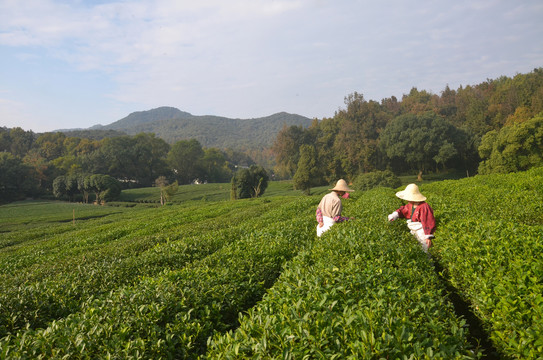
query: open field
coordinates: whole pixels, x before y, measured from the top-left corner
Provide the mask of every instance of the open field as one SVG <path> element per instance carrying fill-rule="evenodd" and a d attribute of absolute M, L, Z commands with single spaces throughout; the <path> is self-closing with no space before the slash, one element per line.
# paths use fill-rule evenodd
<path fill-rule="evenodd" d="M 230 191 L 231 185 L 228 183 L 207 183 L 209 184 L 189 185 L 180 185 L 177 192 L 169 202 L 177 204 L 189 201 L 221 201 L 230 200 Z M 160 203 L 160 188 L 152 187 L 150 188 L 144 188 L 124 190 L 121 195 L 120 202 L 155 203 Z M 277 196 L 301 196 L 302 192 L 293 189 L 292 181 L 270 181 L 263 197 L 265 198 Z M 327 190 L 328 186 L 320 186 L 312 189 L 312 194 L 324 194 Z"/>
<path fill-rule="evenodd" d="M 271 183 L 264 198 L 234 201 L 212 201 L 212 193 L 230 192 L 219 184 L 208 189 L 192 184 L 210 197 L 192 198 L 193 190 L 182 193 L 168 206 L 140 203 L 133 207 L 99 206 L 53 202 L 24 202 L 0 206 L 0 358 L 17 359 L 55 358 L 267 358 L 439 358 L 443 359 L 508 358 L 537 359 L 543 356 L 543 232 L 543 167 L 523 173 L 421 183 L 421 189 L 434 209 L 438 225 L 431 258 L 422 251 L 401 220 L 389 224 L 385 217 L 402 203 L 393 195 L 397 189 L 382 188 L 358 193 L 344 201 L 344 214 L 357 219 L 336 225 L 319 240 L 315 235 L 314 209 L 327 187 L 316 189 L 313 196 L 300 196 L 286 183 Z M 145 189 L 132 193 L 133 201 L 148 195 Z"/>
<path fill-rule="evenodd" d="M 208 183 L 210 184 L 188 185 L 181 185 L 176 193 L 170 201 L 170 203 L 177 204 L 189 201 L 222 201 L 230 199 L 230 183 Z M 119 202 L 140 203 L 156 204 L 160 203 L 160 192 L 158 188 L 154 187 L 146 188 L 123 190 Z M 302 192 L 293 188 L 293 183 L 290 179 L 283 181 L 270 181 L 263 197 L 266 198 L 277 196 L 302 196 Z M 433 174 L 423 175 L 423 179 L 422 184 L 449 179 L 457 179 L 461 178 L 462 174 L 454 173 L 439 173 Z M 331 186 L 320 186 L 311 188 L 311 195 L 321 195 L 325 194 Z M 417 174 L 400 176 L 401 183 L 405 185 L 417 181 Z M 358 195 L 355 191 L 352 195 L 356 197 Z"/>

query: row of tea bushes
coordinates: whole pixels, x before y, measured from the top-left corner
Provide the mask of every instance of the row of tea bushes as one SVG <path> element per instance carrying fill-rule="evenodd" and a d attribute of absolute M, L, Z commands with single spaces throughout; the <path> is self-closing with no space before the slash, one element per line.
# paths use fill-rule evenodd
<path fill-rule="evenodd" d="M 290 263 L 276 283 L 256 306 L 240 317 L 240 326 L 237 330 L 213 336 L 206 357 L 213 359 L 249 358 L 300 359 L 324 358 L 329 359 L 411 358 L 454 359 L 476 358 L 481 354 L 467 341 L 467 331 L 464 321 L 455 314 L 429 258 L 405 229 L 387 222 L 386 215 L 398 205 L 391 190 L 378 189 L 365 193 L 358 198 L 357 203 L 346 205 L 346 213 L 357 218 L 349 223 L 338 224 Z"/>
<path fill-rule="evenodd" d="M 236 326 L 238 313 L 252 307 L 280 274 L 284 264 L 314 239 L 314 232 L 310 230 L 314 222 L 312 216 L 305 215 L 314 205 L 314 199 L 307 198 L 288 205 L 280 201 L 261 220 L 248 221 L 240 225 L 244 230 L 239 232 L 236 238 L 202 259 L 193 261 L 178 269 L 164 271 L 154 276 L 144 276 L 131 285 L 118 287 L 99 297 L 85 299 L 81 305 L 81 310 L 51 323 L 44 329 L 30 329 L 6 336 L 0 342 L 4 357 L 29 359 L 44 358 L 194 358 L 205 352 L 207 339 L 216 331 L 226 331 Z"/>
<path fill-rule="evenodd" d="M 44 328 L 50 321 L 62 318 L 73 312 L 78 311 L 82 302 L 89 297 L 97 297 L 118 287 L 137 281 L 142 276 L 151 276 L 167 269 L 182 267 L 186 263 L 206 256 L 237 237 L 243 226 L 250 224 L 251 220 L 262 216 L 261 222 L 270 217 L 269 210 L 278 204 L 256 202 L 241 207 L 237 204 L 228 207 L 226 203 L 209 209 L 190 208 L 186 210 L 148 211 L 131 213 L 132 217 L 115 216 L 115 221 L 100 225 L 90 222 L 79 225 L 69 233 L 65 232 L 53 238 L 30 244 L 26 247 L 18 249 L 3 249 L 2 265 L 0 288 L 0 337 L 24 328 Z"/>
<path fill-rule="evenodd" d="M 543 359 L 543 256 L 543 167 L 522 173 L 503 175 L 482 176 L 451 182 L 441 182 L 424 186 L 439 219 L 434 252 L 441 262 L 450 281 L 471 305 L 475 314 L 480 318 L 489 333 L 493 344 L 504 358 Z"/>

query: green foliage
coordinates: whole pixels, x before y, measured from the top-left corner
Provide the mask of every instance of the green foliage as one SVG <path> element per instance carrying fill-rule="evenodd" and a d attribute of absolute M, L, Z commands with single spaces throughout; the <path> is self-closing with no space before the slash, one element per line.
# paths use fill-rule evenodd
<path fill-rule="evenodd" d="M 396 118 L 387 124 L 380 137 L 382 149 L 388 157 L 396 161 L 409 165 L 411 169 L 417 169 L 423 171 L 437 168 L 438 163 L 445 164 L 459 153 L 455 148 L 460 146 L 459 140 L 461 139 L 459 132 L 453 125 L 430 111 L 420 115 L 407 114 Z"/>
<path fill-rule="evenodd" d="M 81 228 L 59 225 L 53 228 L 39 230 L 53 233 L 64 230 L 44 247 L 43 243 L 30 241 L 25 234 L 13 234 L 12 243 L 18 238 L 26 243 L 26 248 L 6 253 L 0 251 L 2 284 L 0 296 L 3 306 L 0 311 L 0 343 L 4 356 L 22 358 L 45 357 L 49 358 L 76 357 L 83 352 L 98 358 L 112 356 L 154 358 L 195 358 L 205 352 L 207 339 L 215 331 L 224 331 L 236 325 L 238 313 L 254 305 L 279 274 L 284 264 L 312 239 L 312 216 L 303 216 L 292 222 L 292 216 L 313 207 L 312 199 L 303 200 L 278 198 L 274 201 L 258 201 L 189 206 L 155 209 L 128 209 L 103 221 L 82 224 Z M 24 289 L 14 285 L 24 276 L 27 280 Z M 50 268 L 51 258 L 55 258 L 55 268 Z M 10 275 L 16 268 L 18 274 L 16 278 Z"/>
<path fill-rule="evenodd" d="M 539 164 L 539 155 L 527 154 L 532 149 L 512 145 L 526 137 L 521 134 L 508 134 L 507 138 L 515 138 L 507 150 L 490 156 L 493 144 L 490 137 L 481 144 L 481 140 L 487 133 L 491 138 L 503 128 L 524 123 L 543 111 L 543 68 L 536 68 L 530 73 L 518 74 L 511 78 L 504 76 L 475 85 L 461 86 L 455 90 L 447 87 L 438 95 L 414 87 L 399 100 L 395 96 L 378 101 L 366 101 L 362 95 L 356 92 L 345 97 L 345 109 L 339 109 L 332 118 L 309 119 L 294 114 L 280 113 L 263 118 L 246 120 L 194 115 L 166 107 L 135 113 L 113 124 L 82 131 L 37 134 L 17 128 L 0 127 L 0 151 L 11 153 L 33 169 L 30 180 L 35 185 L 3 199 L 39 194 L 51 194 L 55 177 L 85 173 L 110 175 L 120 180 L 124 188 L 147 187 L 158 177 L 176 178 L 180 184 L 187 184 L 197 179 L 201 182 L 228 181 L 236 168 L 256 164 L 274 170 L 273 179 L 291 179 L 296 173 L 302 145 L 314 145 L 319 165 L 319 177 L 329 184 L 339 178 L 353 179 L 360 174 L 388 168 L 397 174 L 424 171 L 476 174 L 480 161 L 478 147 L 485 158 L 481 166 L 481 173 L 517 171 Z M 201 154 L 184 153 L 182 148 L 174 154 L 169 151 L 170 143 L 192 140 L 199 144 Z M 396 125 L 410 117 L 419 121 L 403 130 Z"/>
<path fill-rule="evenodd" d="M 200 143 L 196 139 L 184 140 L 176 142 L 171 148 L 167 158 L 177 180 L 182 184 L 188 184 L 195 180 L 200 179 L 203 173 L 201 165 L 201 162 L 204 156 L 204 151 Z"/>
<path fill-rule="evenodd" d="M 286 196 L 230 202 L 185 202 L 182 206 L 121 208 L 62 203 L 22 203 L 0 206 L 0 338 L 1 357 L 6 358 L 236 358 L 406 358 L 476 359 L 484 355 L 500 358 L 538 359 L 543 355 L 540 335 L 543 331 L 542 264 L 539 259 L 543 249 L 543 167 L 523 173 L 472 177 L 467 179 L 425 183 L 423 191 L 434 209 L 438 225 L 430 259 L 401 221 L 387 223 L 385 215 L 402 203 L 388 187 L 361 192 L 343 205 L 357 220 L 336 224 L 320 240 L 315 237 L 314 210 L 321 196 L 303 197 Z M 493 354 L 470 338 L 473 324 L 456 313 L 442 277 L 470 304 L 499 353 Z M 438 273 L 432 263 L 439 263 L 443 270 Z"/>
<path fill-rule="evenodd" d="M 407 358 L 477 358 L 477 353 L 468 342 L 464 321 L 454 315 L 452 305 L 448 300 L 428 259 L 415 242 L 410 240 L 405 232 L 394 226 L 387 226 L 384 216 L 386 210 L 395 206 L 395 200 L 387 190 L 365 192 L 348 210 L 363 222 L 354 221 L 336 225 L 319 241 L 300 252 L 283 272 L 276 283 L 256 306 L 240 317 L 240 325 L 237 330 L 213 336 L 207 356 L 214 359 L 241 358 L 328 358 L 332 359 Z"/>
<path fill-rule="evenodd" d="M 64 130 L 63 133 L 70 137 L 75 138 L 81 138 L 93 140 L 102 140 L 106 138 L 117 137 L 126 135 L 127 134 L 121 131 L 110 130 L 88 129 L 82 129 L 80 130 Z"/>
<path fill-rule="evenodd" d="M 235 200 L 238 199 L 255 198 L 263 195 L 268 185 L 269 177 L 265 169 L 260 166 L 254 165 L 246 169 L 238 170 L 231 180 L 231 199 Z"/>
<path fill-rule="evenodd" d="M 260 118 L 246 119 L 234 119 L 216 116 L 197 116 L 169 107 L 161 107 L 153 110 L 132 113 L 127 117 L 109 125 L 102 127 L 102 129 L 112 129 L 125 132 L 126 134 L 133 135 L 143 132 L 155 134 L 170 144 L 183 140 L 196 139 L 202 146 L 217 148 L 223 150 L 229 148 L 237 150 L 252 148 L 270 147 L 283 125 L 308 127 L 311 122 L 308 118 L 298 115 L 283 112 Z"/>
<path fill-rule="evenodd" d="M 505 77 L 453 90 L 447 86 L 439 96 L 414 88 L 399 101 L 394 97 L 382 100 L 380 104 L 374 101 L 365 101 L 362 94 L 355 93 L 345 97 L 346 109 L 340 109 L 333 118 L 315 122 L 307 129 L 286 129 L 278 134 L 274 147 L 277 163 L 276 172 L 282 176 L 292 176 L 296 171 L 300 147 L 305 144 L 315 145 L 324 176 L 328 181 L 339 178 L 353 178 L 360 174 L 375 170 L 390 169 L 396 173 L 404 173 L 410 171 L 448 171 L 452 169 L 464 173 L 475 174 L 480 161 L 477 150 L 482 137 L 488 132 L 501 129 L 504 125 L 522 121 L 542 111 L 543 105 L 543 69 L 539 68 L 528 74 L 518 74 L 512 79 Z"/>
<path fill-rule="evenodd" d="M 53 160 L 62 156 L 64 148 L 64 142 L 66 138 L 65 134 L 58 132 L 50 132 L 39 135 L 36 140 L 34 144 L 38 150 L 39 154 L 45 159 L 49 161 Z"/>
<path fill-rule="evenodd" d="M 23 163 L 18 157 L 6 152 L 0 152 L 0 203 L 4 203 L 20 199 L 32 194 L 35 193 L 35 186 L 32 181 L 33 179 L 33 172 L 31 167 Z"/>
<path fill-rule="evenodd" d="M 67 197 L 73 201 L 75 196 L 78 192 L 82 193 L 85 202 L 88 202 L 88 195 L 91 191 L 95 193 L 96 202 L 117 200 L 121 192 L 121 186 L 118 180 L 108 175 L 94 174 L 96 175 L 64 176 L 58 176 L 53 182 L 53 192 L 56 198 L 60 198 Z"/>
<path fill-rule="evenodd" d="M 221 151 L 215 148 L 204 149 L 204 155 L 202 159 L 202 164 L 204 175 L 204 180 L 208 182 L 213 182 L 217 183 L 222 182 L 226 182 L 230 180 L 232 176 L 232 170 L 228 166 L 227 160 L 225 154 Z"/>
<path fill-rule="evenodd" d="M 543 113 L 525 122 L 519 123 L 504 127 L 498 131 L 489 131 L 482 139 L 479 151 L 482 161 L 479 166 L 479 173 L 483 174 L 498 173 L 506 173 L 526 170 L 543 165 Z"/>
<path fill-rule="evenodd" d="M 272 149 L 275 155 L 276 163 L 275 171 L 281 178 L 290 178 L 295 174 L 297 165 L 300 158 L 300 147 L 305 144 L 310 144 L 311 140 L 309 134 L 305 132 L 302 126 L 293 126 L 287 127 L 285 124 L 278 134 L 273 145 Z"/>
<path fill-rule="evenodd" d="M 172 197 L 176 194 L 179 188 L 178 183 L 176 180 L 174 183 L 167 185 L 161 188 L 161 192 L 163 195 L 165 201 L 170 201 Z"/>
<path fill-rule="evenodd" d="M 8 152 L 20 158 L 22 158 L 29 152 L 33 145 L 35 140 L 35 134 L 31 131 L 25 131 L 21 128 L 17 127 L 10 129 L 4 127 L 0 127 L 0 152 Z"/>
<path fill-rule="evenodd" d="M 53 194 L 55 197 L 60 198 L 66 195 L 66 177 L 64 176 L 58 176 L 53 182 Z"/>
<path fill-rule="evenodd" d="M 543 332 L 543 285 L 541 281 L 543 274 L 543 265 L 540 255 L 543 251 L 543 219 L 541 215 L 543 208 L 543 168 L 539 167 L 526 172 L 503 175 L 480 176 L 456 181 L 436 182 L 425 185 L 424 192 L 428 194 L 438 220 L 434 252 L 445 269 L 445 273 L 451 283 L 471 305 L 472 309 L 489 331 L 491 340 L 500 353 L 500 358 L 539 359 L 543 356 L 543 344 L 540 337 Z"/>
<path fill-rule="evenodd" d="M 300 159 L 298 163 L 296 172 L 294 175 L 293 180 L 294 188 L 300 190 L 306 195 L 310 195 L 310 190 L 312 186 L 319 185 L 323 183 L 318 166 L 315 148 L 310 145 L 302 145 L 300 148 Z"/>
<path fill-rule="evenodd" d="M 116 179 L 108 175 L 94 175 L 91 177 L 94 184 L 94 187 L 97 191 L 97 200 L 111 201 L 118 199 L 121 192 L 121 186 L 120 182 Z"/>
<path fill-rule="evenodd" d="M 154 180 L 160 175 L 167 174 L 166 159 L 169 149 L 169 145 L 163 140 L 155 137 L 154 134 L 139 134 L 133 137 L 125 136 L 104 139 L 99 151 L 100 153 L 96 160 L 104 165 L 99 164 L 94 168 L 97 170 L 103 166 L 107 169 L 104 173 L 123 181 L 125 185 L 134 183 L 140 186 L 150 186 Z"/>
<path fill-rule="evenodd" d="M 380 166 L 379 161 L 378 140 L 381 132 L 385 127 L 387 122 L 391 120 L 392 116 L 386 113 L 382 107 L 375 101 L 366 101 L 362 94 L 355 93 L 345 97 L 346 110 L 341 110 L 335 115 L 335 119 L 338 123 L 339 129 L 335 139 L 333 148 L 335 156 L 341 164 L 342 168 L 345 173 L 347 178 L 353 178 L 362 172 L 371 171 Z"/>
<path fill-rule="evenodd" d="M 388 170 L 382 171 L 376 171 L 363 174 L 359 175 L 353 182 L 353 187 L 359 190 L 366 191 L 378 187 L 384 187 L 397 188 L 402 185 L 401 179 L 396 176 L 392 171 Z"/>

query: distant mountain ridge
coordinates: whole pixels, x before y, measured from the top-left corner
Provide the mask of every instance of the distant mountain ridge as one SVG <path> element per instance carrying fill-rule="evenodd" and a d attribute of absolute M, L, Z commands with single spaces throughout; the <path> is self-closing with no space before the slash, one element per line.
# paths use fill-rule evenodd
<path fill-rule="evenodd" d="M 171 144 L 179 140 L 196 139 L 205 147 L 214 147 L 222 149 L 230 148 L 235 149 L 266 148 L 271 146 L 280 130 L 285 126 L 301 126 L 306 129 L 314 120 L 300 115 L 281 112 L 265 117 L 249 119 L 235 119 L 224 117 L 207 115 L 201 116 L 196 116 L 173 107 L 159 107 L 159 108 L 131 113 L 126 117 L 108 125 L 96 125 L 86 130 L 90 131 L 113 131 L 133 135 L 144 132 L 151 133 Z M 85 130 L 77 130 L 79 137 Z M 70 130 L 63 130 L 64 133 Z"/>

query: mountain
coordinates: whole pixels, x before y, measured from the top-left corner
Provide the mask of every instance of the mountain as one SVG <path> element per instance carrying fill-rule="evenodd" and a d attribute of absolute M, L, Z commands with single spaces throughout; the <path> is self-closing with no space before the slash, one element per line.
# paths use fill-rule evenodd
<path fill-rule="evenodd" d="M 305 129 L 312 123 L 312 119 L 299 115 L 282 112 L 265 117 L 248 119 L 234 119 L 217 116 L 196 116 L 172 107 L 160 107 L 155 109 L 131 113 L 124 118 L 105 126 L 97 125 L 87 129 L 91 131 L 103 130 L 112 130 L 130 135 L 134 135 L 142 132 L 153 133 L 167 142 L 172 144 L 179 140 L 196 139 L 205 147 L 241 149 L 254 148 L 260 149 L 270 147 L 273 143 L 279 131 L 285 126 L 301 126 Z"/>
<path fill-rule="evenodd" d="M 152 110 L 135 112 L 130 114 L 126 117 L 106 126 L 96 125 L 90 129 L 102 129 L 121 130 L 132 128 L 139 125 L 148 124 L 159 121 L 166 120 L 192 117 L 191 113 L 184 112 L 172 107 L 160 107 Z"/>

